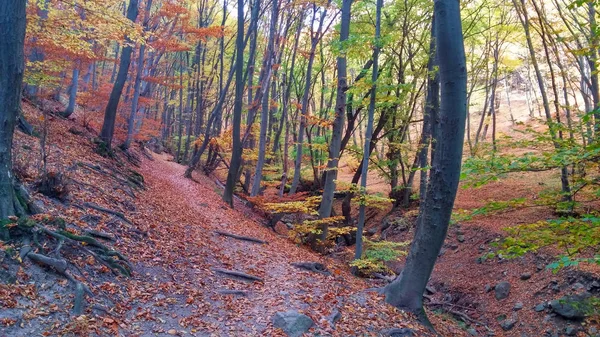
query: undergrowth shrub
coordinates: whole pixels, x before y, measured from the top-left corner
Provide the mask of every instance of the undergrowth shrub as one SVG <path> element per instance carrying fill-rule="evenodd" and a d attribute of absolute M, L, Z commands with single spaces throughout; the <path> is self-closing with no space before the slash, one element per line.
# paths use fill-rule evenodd
<path fill-rule="evenodd" d="M 365 238 L 364 241 L 364 253 L 362 258 L 352 261 L 350 265 L 357 268 L 362 273 L 367 275 L 375 273 L 389 273 L 390 271 L 386 264 L 386 262 L 396 261 L 399 257 L 407 255 L 407 248 L 411 242 L 403 242 L 379 241 L 372 241 Z"/>

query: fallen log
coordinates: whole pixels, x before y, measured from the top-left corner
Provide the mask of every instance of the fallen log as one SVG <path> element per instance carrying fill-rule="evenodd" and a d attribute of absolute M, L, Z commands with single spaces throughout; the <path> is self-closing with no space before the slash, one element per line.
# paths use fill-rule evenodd
<path fill-rule="evenodd" d="M 291 263 L 291 265 L 298 268 L 307 270 L 313 272 L 320 273 L 326 275 L 331 275 L 331 274 L 327 269 L 327 267 L 323 264 L 316 262 L 298 262 L 294 263 Z"/>
<path fill-rule="evenodd" d="M 252 242 L 262 244 L 267 244 L 267 242 L 256 238 L 244 236 L 242 236 L 230 233 L 219 231 L 215 231 L 215 233 L 220 235 L 232 238 L 239 240 Z"/>
<path fill-rule="evenodd" d="M 242 279 L 246 281 L 253 281 L 264 282 L 262 278 L 242 272 L 232 270 L 228 270 L 220 268 L 213 268 L 212 270 L 218 273 L 233 277 Z"/>

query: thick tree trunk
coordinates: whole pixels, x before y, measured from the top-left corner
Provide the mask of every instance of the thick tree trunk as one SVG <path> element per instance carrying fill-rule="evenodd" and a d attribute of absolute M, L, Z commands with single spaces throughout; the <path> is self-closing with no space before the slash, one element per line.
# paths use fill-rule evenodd
<path fill-rule="evenodd" d="M 439 57 L 439 65 L 441 93 L 441 102 L 439 120 L 439 129 L 432 134 L 436 143 L 425 200 L 424 210 L 404 268 L 400 276 L 385 288 L 386 302 L 396 307 L 415 313 L 427 322 L 423 306 L 423 294 L 446 235 L 459 181 L 463 147 L 466 115 L 467 80 L 465 55 L 463 41 L 459 2 L 454 0 L 436 0 L 434 4 L 436 51 L 445 57 Z"/>
<path fill-rule="evenodd" d="M 124 85 L 127 79 L 127 76 L 131 60 L 132 47 L 129 45 L 123 48 L 118 73 L 109 98 L 109 100 L 105 112 L 104 120 L 100 136 L 101 140 L 109 150 L 111 148 L 112 140 L 114 133 L 114 129 L 116 120 L 117 110 Z M 130 0 L 127 10 L 127 18 L 134 23 L 138 14 L 138 0 Z"/>
<path fill-rule="evenodd" d="M 12 171 L 12 152 L 13 134 L 20 108 L 22 83 L 24 70 L 24 44 L 26 25 L 26 2 L 22 0 L 2 0 L 0 4 L 0 31 L 2 35 L 0 42 L 0 220 L 12 215 L 19 215 L 23 210 L 16 196 L 15 187 L 15 178 Z M 4 227 L 0 225 L 0 239 L 8 239 L 8 234 Z"/>

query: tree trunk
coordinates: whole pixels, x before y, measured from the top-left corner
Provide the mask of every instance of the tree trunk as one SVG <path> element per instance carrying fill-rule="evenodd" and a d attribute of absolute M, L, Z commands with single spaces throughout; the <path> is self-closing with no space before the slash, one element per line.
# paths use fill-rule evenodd
<path fill-rule="evenodd" d="M 76 97 L 78 89 L 79 71 L 79 65 L 75 65 L 77 66 L 73 69 L 72 76 L 72 81 L 69 87 L 69 100 L 68 105 L 66 109 L 61 116 L 68 118 L 74 113 L 76 104 Z"/>
<path fill-rule="evenodd" d="M 117 110 L 124 85 L 127 79 L 127 76 L 131 59 L 132 47 L 129 45 L 123 48 L 118 73 L 110 95 L 108 103 L 105 112 L 104 120 L 100 136 L 101 141 L 104 143 L 108 150 L 111 148 L 112 140 L 114 133 L 114 129 L 116 120 Z M 138 14 L 138 0 L 130 0 L 127 10 L 127 17 L 130 21 L 135 22 Z"/>
<path fill-rule="evenodd" d="M 140 46 L 138 58 L 137 63 L 137 67 L 136 76 L 134 82 L 134 92 L 132 101 L 130 114 L 128 119 L 128 123 L 127 134 L 126 139 L 122 146 L 125 151 L 130 147 L 134 134 L 134 127 L 140 94 L 141 80 L 141 74 L 143 69 L 145 48 L 145 44 L 141 44 Z"/>
<path fill-rule="evenodd" d="M 259 145 L 259 149 L 255 173 L 252 189 L 250 195 L 255 196 L 259 194 L 260 190 L 260 186 L 262 179 L 262 173 L 264 165 L 267 143 L 267 133 L 269 114 L 269 92 L 271 81 L 272 68 L 275 57 L 274 43 L 279 12 L 279 4 L 277 0 L 273 0 L 272 5 L 271 25 L 269 35 L 269 39 L 265 57 L 264 67 L 267 67 L 264 70 L 266 74 L 260 88 L 263 92 Z"/>
<path fill-rule="evenodd" d="M 417 314 L 424 322 L 428 323 L 423 307 L 423 294 L 446 235 L 459 181 L 465 130 L 467 85 L 466 62 L 463 41 L 459 2 L 454 0 L 436 0 L 434 4 L 436 51 L 445 56 L 439 58 L 439 66 L 441 89 L 441 100 L 439 120 L 439 128 L 433 134 L 436 143 L 425 200 L 424 210 L 403 270 L 400 276 L 385 288 L 386 302 L 394 306 Z"/>
<path fill-rule="evenodd" d="M 337 176 L 341 146 L 342 134 L 344 124 L 348 84 L 347 83 L 347 62 L 345 53 L 341 51 L 340 56 L 337 57 L 337 69 L 338 73 L 335 112 L 335 117 L 332 129 L 332 138 L 330 142 L 328 163 L 323 186 L 322 200 L 319 209 L 319 218 L 323 219 L 331 216 L 334 194 L 336 187 L 335 181 Z M 341 10 L 340 45 L 344 46 L 349 36 L 352 0 L 343 0 Z M 322 224 L 321 240 L 324 241 L 327 237 L 328 228 L 327 224 Z"/>
<path fill-rule="evenodd" d="M 295 194 L 300 181 L 303 150 L 304 133 L 306 126 L 306 120 L 308 112 L 309 97 L 312 79 L 312 71 L 315 55 L 317 45 L 322 35 L 321 31 L 327 11 L 326 9 L 323 9 L 316 33 L 311 33 L 311 49 L 310 49 L 305 81 L 305 85 L 303 95 L 301 112 L 298 135 L 296 155 L 294 167 L 294 175 L 289 193 L 290 195 Z M 316 7 L 313 12 L 316 14 Z M 314 22 L 314 15 L 313 17 L 313 24 Z"/>
<path fill-rule="evenodd" d="M 223 195 L 223 200 L 233 208 L 233 199 L 234 190 L 241 162 L 242 146 L 240 135 L 242 105 L 244 85 L 243 80 L 243 60 L 244 38 L 244 14 L 243 12 L 244 0 L 238 0 L 238 6 L 237 10 L 238 14 L 236 46 L 235 78 L 236 82 L 234 107 L 232 125 L 232 154 L 225 187 Z"/>
<path fill-rule="evenodd" d="M 20 108 L 22 83 L 24 70 L 24 44 L 26 25 L 26 2 L 21 0 L 2 0 L 0 4 L 0 30 L 3 36 L 0 40 L 0 171 L 0 220 L 12 215 L 21 215 L 23 208 L 16 196 L 15 187 L 15 179 L 12 169 L 12 154 L 13 134 Z M 4 226 L 0 226 L 0 239 L 8 239 L 8 233 Z"/>
<path fill-rule="evenodd" d="M 371 150 L 370 146 L 373 130 L 373 123 L 376 99 L 378 72 L 378 62 L 380 49 L 381 21 L 381 9 L 383 4 L 383 0 L 377 0 L 376 11 L 376 26 L 374 46 L 373 59 L 372 84 L 369 108 L 367 126 L 365 137 L 365 142 L 363 154 L 363 165 L 361 175 L 361 188 L 360 192 L 364 197 L 367 193 L 366 190 L 369 161 Z M 364 198 L 359 207 L 359 216 L 356 235 L 355 259 L 359 259 L 362 258 L 363 248 L 363 231 L 365 223 L 365 218 L 366 206 Z"/>

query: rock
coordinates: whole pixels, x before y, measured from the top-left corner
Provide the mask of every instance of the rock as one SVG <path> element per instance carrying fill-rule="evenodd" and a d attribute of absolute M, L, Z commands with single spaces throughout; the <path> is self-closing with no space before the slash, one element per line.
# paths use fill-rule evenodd
<path fill-rule="evenodd" d="M 438 256 L 439 257 L 443 256 L 445 253 L 446 252 L 446 248 L 442 248 L 439 253 Z"/>
<path fill-rule="evenodd" d="M 516 311 L 523 309 L 524 305 L 522 302 L 518 302 L 514 305 L 513 310 Z"/>
<path fill-rule="evenodd" d="M 377 233 L 378 229 L 377 227 L 372 227 L 368 229 L 366 233 L 369 236 L 371 236 Z"/>
<path fill-rule="evenodd" d="M 598 329 L 595 327 L 591 327 L 588 329 L 588 333 L 593 336 L 594 336 L 598 333 Z"/>
<path fill-rule="evenodd" d="M 572 289 L 576 291 L 579 291 L 585 289 L 585 286 L 582 284 L 578 282 L 572 285 Z"/>
<path fill-rule="evenodd" d="M 567 326 L 565 329 L 565 334 L 568 336 L 575 336 L 577 333 L 577 329 L 571 326 Z"/>
<path fill-rule="evenodd" d="M 473 328 L 470 328 L 466 331 L 470 334 L 468 335 L 474 336 L 478 336 L 478 332 Z"/>
<path fill-rule="evenodd" d="M 504 319 L 500 324 L 503 330 L 508 331 L 512 329 L 515 325 L 516 324 L 516 320 L 512 319 Z"/>
<path fill-rule="evenodd" d="M 426 291 L 430 293 L 430 294 L 434 294 L 438 291 L 437 290 L 434 286 L 430 285 L 427 285 L 426 287 Z"/>
<path fill-rule="evenodd" d="M 593 281 L 590 285 L 591 288 L 600 288 L 600 283 L 597 281 Z"/>
<path fill-rule="evenodd" d="M 488 284 L 486 284 L 484 288 L 484 291 L 487 293 L 491 291 L 492 289 L 492 287 Z"/>
<path fill-rule="evenodd" d="M 542 271 L 544 268 L 544 264 L 540 263 L 538 263 L 537 265 L 536 263 L 536 268 L 538 272 Z"/>
<path fill-rule="evenodd" d="M 501 300 L 506 298 L 509 296 L 511 284 L 510 283 L 506 281 L 502 281 L 496 285 L 494 289 L 495 291 L 495 297 L 497 300 Z"/>
<path fill-rule="evenodd" d="M 331 326 L 335 328 L 335 325 L 338 320 L 341 319 L 341 313 L 336 309 L 334 309 L 331 314 L 327 318 Z"/>
<path fill-rule="evenodd" d="M 524 281 L 527 280 L 529 280 L 531 278 L 531 274 L 529 273 L 523 273 L 522 275 L 521 273 L 520 279 Z"/>
<path fill-rule="evenodd" d="M 415 336 L 414 332 L 412 329 L 406 328 L 396 328 L 394 329 L 390 329 L 386 331 L 383 332 L 383 336 L 394 337 L 410 337 Z"/>
<path fill-rule="evenodd" d="M 589 300 L 588 299 L 592 296 L 588 293 L 575 294 L 577 295 L 566 296 L 556 300 L 550 301 L 550 306 L 555 313 L 567 319 L 580 320 L 584 318 L 592 312 L 593 308 Z"/>
<path fill-rule="evenodd" d="M 463 242 L 465 241 L 465 236 L 463 235 L 458 235 L 457 238 L 458 242 L 462 243 Z"/>
<path fill-rule="evenodd" d="M 534 311 L 536 312 L 540 312 L 545 310 L 546 306 L 546 304 L 545 303 L 541 303 L 539 304 L 534 307 Z"/>
<path fill-rule="evenodd" d="M 294 310 L 284 312 L 279 312 L 274 315 L 273 320 L 274 327 L 282 329 L 288 336 L 293 337 L 299 337 L 310 329 L 314 324 L 313 320 L 309 317 Z"/>

